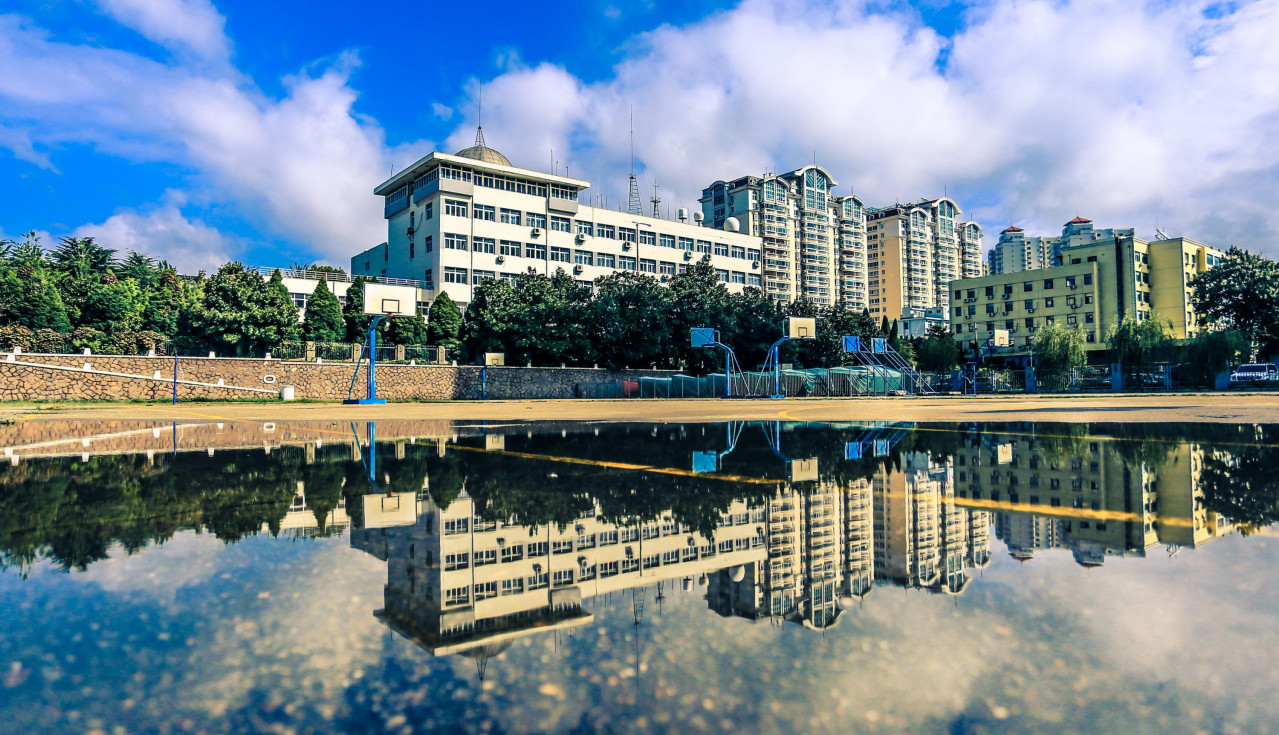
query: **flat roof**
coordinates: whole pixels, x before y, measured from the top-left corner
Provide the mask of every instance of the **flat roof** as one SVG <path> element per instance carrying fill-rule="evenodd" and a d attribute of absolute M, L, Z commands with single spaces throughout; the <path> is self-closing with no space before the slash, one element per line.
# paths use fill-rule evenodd
<path fill-rule="evenodd" d="M 486 162 L 476 159 L 447 154 L 436 151 L 423 157 L 374 188 L 374 195 L 383 195 L 416 178 L 432 167 L 441 163 L 448 163 L 498 174 L 518 176 L 537 180 L 541 182 L 558 184 L 569 187 L 574 187 L 579 190 L 588 188 L 590 184 L 586 181 L 532 170 Z"/>

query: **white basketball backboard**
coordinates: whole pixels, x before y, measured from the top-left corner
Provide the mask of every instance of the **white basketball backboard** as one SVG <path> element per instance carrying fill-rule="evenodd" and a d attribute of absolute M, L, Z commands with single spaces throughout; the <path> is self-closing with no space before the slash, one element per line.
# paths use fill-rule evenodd
<path fill-rule="evenodd" d="M 417 289 L 413 286 L 403 286 L 372 283 L 365 283 L 363 313 L 367 315 L 412 316 L 417 316 Z"/>
<path fill-rule="evenodd" d="M 816 320 L 813 318 L 789 317 L 785 319 L 784 332 L 785 336 L 791 339 L 812 339 L 816 337 Z"/>

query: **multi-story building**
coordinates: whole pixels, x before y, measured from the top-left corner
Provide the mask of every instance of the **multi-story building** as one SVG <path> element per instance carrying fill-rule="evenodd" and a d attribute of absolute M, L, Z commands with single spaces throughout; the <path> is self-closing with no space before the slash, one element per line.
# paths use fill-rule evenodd
<path fill-rule="evenodd" d="M 929 328 L 935 326 L 948 327 L 949 322 L 945 305 L 925 309 L 909 308 L 904 310 L 899 320 L 899 336 L 906 338 L 921 338 L 926 337 Z"/>
<path fill-rule="evenodd" d="M 485 145 L 480 134 L 475 145 L 454 155 L 432 152 L 378 186 L 373 192 L 384 198 L 384 215 L 388 224 L 388 240 L 351 258 L 351 274 L 420 281 L 432 299 L 442 291 L 463 306 L 470 302 L 473 288 L 486 278 L 513 280 L 530 269 L 549 275 L 561 269 L 588 287 L 596 278 L 619 271 L 643 272 L 665 281 L 696 260 L 708 260 L 731 291 L 761 285 L 761 240 L 758 236 L 591 206 L 581 203 L 581 193 L 590 186 L 587 181 L 515 167 L 504 155 Z"/>
<path fill-rule="evenodd" d="M 782 175 L 746 176 L 730 181 L 717 181 L 704 189 L 700 202 L 705 220 L 714 229 L 737 229 L 762 239 L 764 254 L 763 271 L 764 289 L 771 297 L 783 301 L 803 300 L 828 305 L 839 302 L 856 310 L 867 309 L 865 203 L 855 195 L 835 196 L 830 192 L 838 184 L 824 168 L 813 164 Z"/>
<path fill-rule="evenodd" d="M 1093 353 L 1107 349 L 1104 332 L 1124 318 L 1168 320 L 1175 338 L 1192 337 L 1202 327 L 1193 307 L 1191 280 L 1220 261 L 1222 251 L 1187 238 L 1173 238 L 1148 242 L 1134 236 L 1131 230 L 1102 230 L 1113 237 L 1099 237 L 1088 220 L 1078 218 L 1068 224 L 1059 247 L 1056 266 L 957 280 L 950 285 L 950 324 L 958 340 L 971 352 L 991 343 L 996 330 L 1008 330 L 1011 345 L 998 351 L 1007 357 L 1022 359 L 1029 354 L 1035 330 L 1052 323 L 1082 330 L 1087 351 Z"/>
<path fill-rule="evenodd" d="M 1064 225 L 1061 237 L 1028 237 L 1022 228 L 1011 226 L 1002 231 L 998 242 L 988 254 L 988 266 L 986 275 L 994 275 L 1039 269 L 1061 264 L 1061 254 L 1063 250 L 1103 242 L 1111 242 L 1116 237 L 1125 238 L 1134 236 L 1134 230 L 1111 228 L 1096 230 L 1091 220 L 1077 216 Z"/>
<path fill-rule="evenodd" d="M 981 227 L 975 223 L 958 221 L 962 211 L 953 200 L 945 197 L 870 211 L 867 218 L 868 301 L 871 315 L 895 320 L 901 318 L 905 309 L 924 309 L 947 304 L 949 285 L 954 279 L 978 277 L 981 272 Z"/>

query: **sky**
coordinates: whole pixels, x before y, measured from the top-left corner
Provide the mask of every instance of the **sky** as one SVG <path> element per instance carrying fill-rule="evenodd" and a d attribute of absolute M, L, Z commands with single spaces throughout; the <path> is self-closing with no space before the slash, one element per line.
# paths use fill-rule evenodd
<path fill-rule="evenodd" d="M 1054 235 L 1076 214 L 1150 238 L 1156 231 L 1279 255 L 1279 0 L 1196 2 L 1109 0 L 923 0 L 683 2 L 385 3 L 177 0 L 7 0 L 0 17 L 0 240 L 36 230 L 47 247 L 65 235 L 92 236 L 111 248 L 143 251 L 193 273 L 232 259 L 265 267 L 312 261 L 348 266 L 350 256 L 386 239 L 375 185 L 432 150 L 452 152 L 473 143 L 481 89 L 485 140 L 519 166 L 589 179 L 591 201 L 617 208 L 625 201 L 630 160 L 629 117 L 633 115 L 636 168 L 646 200 L 656 184 L 666 206 L 696 208 L 701 189 L 715 180 L 796 168 L 816 160 L 837 179 L 836 194 L 855 192 L 874 207 L 948 194 L 985 229 L 987 249 L 1011 223 L 1035 235 Z"/>

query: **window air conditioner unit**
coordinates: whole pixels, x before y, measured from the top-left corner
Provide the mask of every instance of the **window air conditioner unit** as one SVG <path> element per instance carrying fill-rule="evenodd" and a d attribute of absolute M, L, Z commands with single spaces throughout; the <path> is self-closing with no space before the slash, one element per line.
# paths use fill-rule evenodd
<path fill-rule="evenodd" d="M 496 257 L 496 261 L 499 265 L 500 264 L 504 263 L 507 257 L 503 255 L 499 255 Z"/>
<path fill-rule="evenodd" d="M 578 264 L 574 266 L 573 271 L 575 274 L 579 274 L 583 272 L 583 266 L 580 264 Z"/>
<path fill-rule="evenodd" d="M 1035 309 L 1032 307 L 1026 309 L 1027 313 L 1034 313 Z"/>
<path fill-rule="evenodd" d="M 693 253 L 685 250 L 684 255 L 684 259 L 687 260 L 691 260 L 693 256 Z"/>
<path fill-rule="evenodd" d="M 531 237 L 538 238 L 541 234 L 541 228 L 534 227 L 531 231 Z"/>
<path fill-rule="evenodd" d="M 664 283 L 669 281 L 669 275 L 664 274 L 660 276 L 660 281 Z"/>
<path fill-rule="evenodd" d="M 575 241 L 578 243 L 583 243 L 586 241 L 586 237 L 583 233 L 578 233 L 575 237 Z"/>
<path fill-rule="evenodd" d="M 760 261 L 753 261 L 751 267 L 754 269 L 759 269 L 760 267 Z"/>
<path fill-rule="evenodd" d="M 1002 293 L 1002 298 L 1006 300 L 1010 298 L 1012 294 L 1008 293 Z"/>
<path fill-rule="evenodd" d="M 1077 284 L 1070 284 L 1069 287 L 1072 290 L 1077 288 Z"/>
<path fill-rule="evenodd" d="M 623 242 L 622 247 L 623 251 L 628 251 L 630 250 L 632 246 L 630 242 Z"/>

